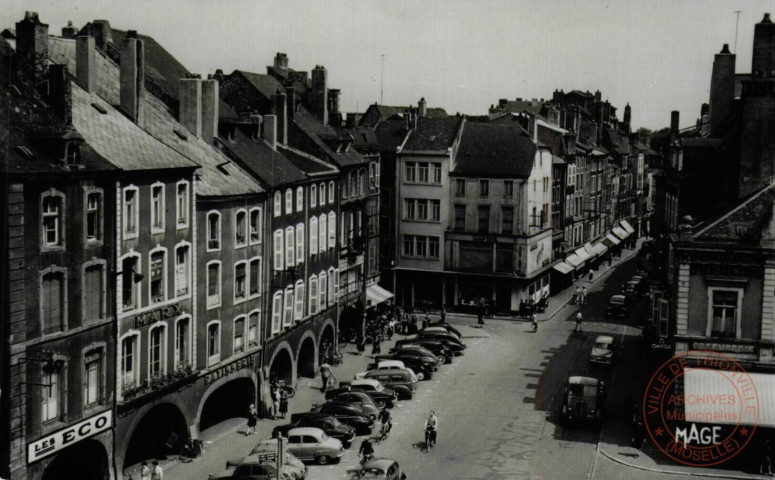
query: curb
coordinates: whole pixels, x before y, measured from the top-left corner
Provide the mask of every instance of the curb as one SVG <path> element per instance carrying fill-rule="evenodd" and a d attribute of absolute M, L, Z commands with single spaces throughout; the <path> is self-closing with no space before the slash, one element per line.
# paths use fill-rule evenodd
<path fill-rule="evenodd" d="M 690 471 L 685 472 L 665 469 L 641 466 L 619 459 L 609 454 L 604 450 L 600 448 L 600 453 L 605 457 L 614 462 L 634 469 L 656 473 L 670 475 L 680 475 L 700 477 L 711 478 L 719 478 L 741 480 L 748 480 L 752 478 L 772 478 L 768 475 L 753 474 L 743 475 L 736 475 L 717 473 L 694 472 Z"/>

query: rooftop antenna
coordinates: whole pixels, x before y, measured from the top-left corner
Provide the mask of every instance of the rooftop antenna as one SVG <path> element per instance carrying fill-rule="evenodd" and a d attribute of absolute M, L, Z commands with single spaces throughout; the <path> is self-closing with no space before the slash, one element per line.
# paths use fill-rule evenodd
<path fill-rule="evenodd" d="M 734 51 L 736 54 L 737 41 L 738 37 L 739 17 L 742 12 L 741 10 L 734 11 L 735 15 L 736 13 L 736 27 L 735 36 Z"/>
<path fill-rule="evenodd" d="M 380 105 L 384 105 L 383 95 L 384 81 L 384 61 L 385 55 L 381 53 L 381 68 L 380 89 Z"/>

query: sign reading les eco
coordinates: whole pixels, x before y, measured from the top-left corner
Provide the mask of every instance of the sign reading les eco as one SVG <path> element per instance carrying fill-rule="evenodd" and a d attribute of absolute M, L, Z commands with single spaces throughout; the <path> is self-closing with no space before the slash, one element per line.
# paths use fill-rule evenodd
<path fill-rule="evenodd" d="M 28 464 L 38 461 L 55 453 L 80 441 L 102 432 L 111 428 L 112 424 L 112 412 L 108 410 L 79 423 L 58 431 L 40 439 L 28 445 Z"/>

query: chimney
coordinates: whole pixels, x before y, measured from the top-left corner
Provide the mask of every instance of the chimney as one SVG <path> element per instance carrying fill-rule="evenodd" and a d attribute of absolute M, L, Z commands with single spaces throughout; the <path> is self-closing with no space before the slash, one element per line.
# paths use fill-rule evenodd
<path fill-rule="evenodd" d="M 671 111 L 670 133 L 671 137 L 678 137 L 679 126 L 679 122 L 680 116 L 679 111 Z"/>
<path fill-rule="evenodd" d="M 422 97 L 418 103 L 419 116 L 422 117 L 426 117 L 427 114 L 426 101 L 424 97 Z"/>
<path fill-rule="evenodd" d="M 761 22 L 755 25 L 752 66 L 752 75 L 759 77 L 770 77 L 775 76 L 775 24 L 772 23 L 769 13 L 765 13 Z"/>
<path fill-rule="evenodd" d="M 346 125 L 345 123 L 346 128 L 354 128 L 356 125 L 356 114 L 353 112 L 348 112 L 346 116 Z"/>
<path fill-rule="evenodd" d="M 72 124 L 72 110 L 71 87 L 66 65 L 52 64 L 49 68 L 48 74 L 49 78 L 49 89 L 48 94 L 49 102 L 63 120 L 64 124 L 68 126 Z"/>
<path fill-rule="evenodd" d="M 95 37 L 95 41 L 96 47 L 103 51 L 105 50 L 108 43 L 113 43 L 111 26 L 108 20 L 95 20 L 90 23 L 91 35 Z M 130 30 L 127 33 L 127 37 L 129 37 Z M 135 33 L 135 39 L 136 37 L 136 31 Z"/>
<path fill-rule="evenodd" d="M 594 92 L 594 101 L 596 102 L 600 102 L 601 100 L 601 93 L 599 90 L 596 90 L 595 94 Z"/>
<path fill-rule="evenodd" d="M 296 94 L 295 87 L 291 86 L 286 87 L 287 115 L 289 119 L 293 119 L 295 114 L 296 106 Z"/>
<path fill-rule="evenodd" d="M 277 116 L 276 121 L 277 126 L 276 131 L 277 132 L 276 136 L 278 141 L 283 145 L 287 145 L 287 107 L 286 94 L 278 92 L 272 96 L 273 108 L 273 114 Z"/>
<path fill-rule="evenodd" d="M 318 65 L 311 71 L 311 81 L 310 102 L 313 111 L 324 124 L 328 124 L 328 100 L 327 77 L 327 72 L 325 67 Z"/>
<path fill-rule="evenodd" d="M 137 38 L 137 32 L 129 30 L 124 38 L 121 52 L 120 71 L 120 106 L 124 113 L 137 124 L 141 124 L 144 120 L 144 103 L 145 91 L 144 82 L 145 78 L 144 69 L 144 48 L 143 41 Z M 99 46 L 99 38 L 96 38 L 96 45 Z"/>
<path fill-rule="evenodd" d="M 77 29 L 73 26 L 73 22 L 72 21 L 68 21 L 68 25 L 67 26 L 62 28 L 62 37 L 66 39 L 73 39 L 76 37 Z"/>
<path fill-rule="evenodd" d="M 329 116 L 338 116 L 340 113 L 340 99 L 341 89 L 328 89 L 329 103 Z"/>
<path fill-rule="evenodd" d="M 263 139 L 273 150 L 277 150 L 277 115 L 265 115 L 264 118 Z"/>
<path fill-rule="evenodd" d="M 82 35 L 76 38 L 76 81 L 78 85 L 86 91 L 92 93 L 96 93 L 96 76 L 95 41 L 94 37 Z"/>
<path fill-rule="evenodd" d="M 202 99 L 202 80 L 197 78 L 181 78 L 178 85 L 179 105 L 179 122 L 189 130 L 194 135 L 199 138 L 202 136 L 202 120 L 203 116 Z"/>
<path fill-rule="evenodd" d="M 218 134 L 219 104 L 219 82 L 214 79 L 201 80 L 201 137 L 207 144 L 212 144 L 214 139 Z"/>
<path fill-rule="evenodd" d="M 711 122 L 710 115 L 706 113 L 706 114 L 702 115 L 700 121 L 700 129 L 702 137 L 706 137 L 710 135 L 712 130 L 711 126 Z"/>
<path fill-rule="evenodd" d="M 40 22 L 37 12 L 33 12 L 27 11 L 23 20 L 16 23 L 16 47 L 17 63 L 26 77 L 32 79 L 36 85 L 45 81 L 47 68 L 48 54 L 48 25 Z"/>
<path fill-rule="evenodd" d="M 288 59 L 286 53 L 277 52 L 274 58 L 274 71 L 279 75 L 283 77 L 288 77 Z"/>
<path fill-rule="evenodd" d="M 528 115 L 528 132 L 531 139 L 535 142 L 537 142 L 537 117 L 534 115 Z"/>
<path fill-rule="evenodd" d="M 631 108 L 629 104 L 630 103 L 627 103 L 624 110 L 623 121 L 626 127 L 627 131 L 631 130 L 630 129 L 631 121 Z"/>
<path fill-rule="evenodd" d="M 731 117 L 733 110 L 735 83 L 735 69 L 736 55 L 730 53 L 728 44 L 724 44 L 721 52 L 715 55 L 713 64 L 710 91 L 709 110 L 711 126 L 710 127 L 711 134 L 717 134 L 720 126 Z M 757 24 L 757 32 L 761 33 Z"/>

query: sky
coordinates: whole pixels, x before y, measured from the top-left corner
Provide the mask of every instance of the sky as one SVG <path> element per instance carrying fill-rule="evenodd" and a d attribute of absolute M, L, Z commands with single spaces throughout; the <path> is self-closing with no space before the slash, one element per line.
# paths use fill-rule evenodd
<path fill-rule="evenodd" d="M 265 73 L 276 52 L 287 53 L 291 69 L 309 71 L 320 64 L 328 70 L 329 88 L 341 88 L 341 111 L 363 111 L 382 97 L 385 105 L 415 105 L 422 96 L 430 107 L 443 107 L 451 114 L 481 115 L 501 98 L 550 98 L 554 89 L 600 91 L 621 113 L 627 102 L 631 104 L 633 126 L 656 129 L 668 126 L 671 109 L 681 111 L 681 127 L 691 126 L 699 115 L 701 104 L 707 102 L 713 57 L 726 42 L 735 50 L 736 10 L 740 10 L 737 40 L 737 72 L 750 72 L 754 24 L 761 20 L 765 12 L 775 12 L 775 0 L 655 0 L 651 1 L 539 0 L 186 0 L 88 0 L 4 0 L 0 15 L 0 28 L 13 27 L 26 10 L 37 11 L 52 33 L 59 34 L 69 19 L 78 27 L 93 19 L 108 19 L 114 28 L 135 30 L 155 38 L 190 71 L 205 75 L 219 68 L 228 73 L 236 69 Z"/>

